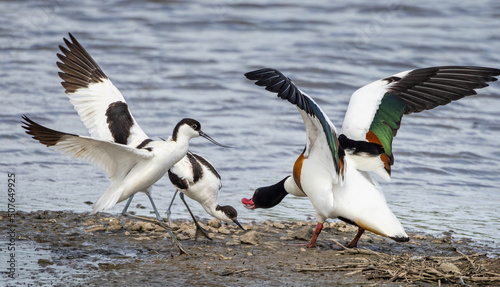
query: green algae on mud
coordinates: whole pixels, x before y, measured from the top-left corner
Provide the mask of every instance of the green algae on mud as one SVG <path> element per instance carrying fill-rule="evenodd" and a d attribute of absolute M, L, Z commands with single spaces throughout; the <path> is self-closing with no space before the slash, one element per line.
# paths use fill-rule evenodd
<path fill-rule="evenodd" d="M 436 236 L 421 234 L 410 234 L 412 240 L 407 243 L 400 243 L 372 234 L 363 235 L 357 249 L 337 251 L 331 246 L 337 242 L 348 242 L 355 234 L 356 228 L 340 222 L 326 224 L 315 249 L 308 249 L 302 246 L 309 239 L 315 222 L 292 221 L 280 222 L 269 221 L 244 225 L 247 231 L 243 231 L 235 226 L 200 220 L 213 240 L 199 238 L 195 241 L 195 228 L 191 221 L 174 221 L 172 225 L 174 232 L 190 255 L 179 255 L 179 251 L 171 243 L 167 233 L 158 226 L 104 213 L 94 215 L 61 211 L 38 211 L 27 213 L 18 211 L 14 222 L 17 266 L 17 277 L 13 279 L 2 276 L 7 285 L 25 284 L 70 286 L 79 285 L 131 286 L 145 283 L 155 286 L 174 284 L 178 285 L 251 286 L 315 286 L 329 284 L 355 285 L 374 284 L 385 286 L 396 286 L 407 284 L 435 286 L 441 284 L 495 285 L 500 283 L 500 262 L 498 250 L 490 250 L 471 241 L 454 239 L 451 232 Z M 0 212 L 0 225 L 2 230 L 8 230 L 11 225 L 6 212 Z M 10 256 L 5 243 L 1 251 Z"/>

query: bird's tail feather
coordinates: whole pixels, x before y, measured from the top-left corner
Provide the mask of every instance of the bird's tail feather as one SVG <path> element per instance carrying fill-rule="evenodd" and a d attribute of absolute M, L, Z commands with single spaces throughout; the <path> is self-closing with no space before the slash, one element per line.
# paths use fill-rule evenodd
<path fill-rule="evenodd" d="M 94 214 L 100 211 L 102 211 L 108 209 L 112 207 L 117 203 L 119 199 L 122 194 L 122 190 L 114 187 L 114 184 L 111 184 L 108 188 L 99 198 L 95 203 L 92 210 L 91 214 Z"/>

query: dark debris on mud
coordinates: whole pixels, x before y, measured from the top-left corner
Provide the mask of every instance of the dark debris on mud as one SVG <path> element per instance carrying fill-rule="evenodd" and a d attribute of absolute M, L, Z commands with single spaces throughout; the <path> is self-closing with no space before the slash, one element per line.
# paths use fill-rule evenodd
<path fill-rule="evenodd" d="M 20 265 L 15 279 L 6 279 L 7 285 L 60 286 L 132 286 L 146 283 L 150 286 L 176 285 L 241 286 L 300 286 L 349 285 L 398 286 L 402 285 L 427 286 L 449 285 L 492 286 L 500 285 L 500 261 L 498 257 L 490 258 L 494 252 L 477 246 L 469 240 L 457 240 L 448 232 L 439 237 L 420 234 L 410 234 L 412 240 L 407 243 L 400 243 L 372 234 L 363 235 L 357 248 L 338 251 L 331 245 L 348 242 L 356 234 L 356 228 L 340 222 L 326 224 L 315 249 L 307 249 L 304 245 L 312 234 L 314 223 L 299 221 L 273 222 L 269 221 L 244 225 L 246 232 L 232 225 L 221 224 L 215 220 L 200 220 L 203 227 L 207 229 L 212 240 L 200 237 L 195 241 L 195 227 L 192 221 L 173 221 L 172 230 L 190 254 L 180 255 L 178 249 L 172 245 L 168 235 L 160 226 L 103 213 L 94 215 L 61 211 L 38 211 L 29 213 L 17 212 L 14 222 L 18 261 Z M 0 224 L 2 231 L 12 227 L 6 212 L 0 212 Z M 30 251 L 23 254 L 23 248 Z"/>

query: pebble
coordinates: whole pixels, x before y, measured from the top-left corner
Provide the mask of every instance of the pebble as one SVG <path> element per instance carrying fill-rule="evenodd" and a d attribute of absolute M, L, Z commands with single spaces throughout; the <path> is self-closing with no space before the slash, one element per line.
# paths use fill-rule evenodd
<path fill-rule="evenodd" d="M 314 232 L 312 228 L 308 226 L 305 226 L 292 233 L 293 238 L 299 240 L 303 240 L 307 241 L 308 240 L 313 236 Z"/>
<path fill-rule="evenodd" d="M 45 266 L 49 265 L 53 265 L 55 263 L 51 261 L 46 259 L 39 259 L 37 263 L 40 265 Z"/>
<path fill-rule="evenodd" d="M 93 226 L 85 230 L 85 232 L 92 232 L 105 231 L 108 229 L 105 226 L 101 225 L 96 225 L 94 226 Z"/>
<path fill-rule="evenodd" d="M 141 241 L 144 240 L 151 240 L 151 238 L 146 236 L 142 236 L 133 238 L 135 240 Z"/>
<path fill-rule="evenodd" d="M 208 226 L 215 228 L 220 228 L 221 226 L 222 225 L 220 220 L 216 218 L 211 219 L 208 223 Z"/>
<path fill-rule="evenodd" d="M 250 231 L 240 237 L 240 239 L 241 243 L 245 244 L 258 245 L 260 242 L 260 235 L 255 231 Z"/>
<path fill-rule="evenodd" d="M 132 231 L 151 231 L 156 229 L 156 226 L 153 224 L 154 223 L 137 221 L 130 224 L 126 224 L 125 228 L 126 227 Z"/>
<path fill-rule="evenodd" d="M 226 241 L 226 245 L 229 246 L 234 246 L 239 245 L 241 244 L 240 240 L 235 240 L 227 242 Z"/>
<path fill-rule="evenodd" d="M 343 227 L 339 227 L 338 229 L 343 232 L 356 232 L 358 229 L 358 227 L 353 225 L 347 225 L 347 224 Z"/>
<path fill-rule="evenodd" d="M 231 231 L 225 227 L 222 227 L 218 229 L 218 232 L 222 234 L 228 235 L 231 234 Z"/>
<path fill-rule="evenodd" d="M 426 235 L 416 234 L 417 235 L 413 235 L 412 238 L 412 239 L 417 240 L 423 240 L 427 239 L 427 236 Z"/>
<path fill-rule="evenodd" d="M 445 273 L 461 274 L 460 270 L 457 266 L 452 263 L 446 262 L 443 263 L 439 265 L 439 269 Z"/>
<path fill-rule="evenodd" d="M 179 240 L 186 240 L 190 239 L 190 236 L 183 234 L 179 234 L 175 236 L 177 237 L 176 238 Z"/>
<path fill-rule="evenodd" d="M 284 229 L 285 227 L 285 225 L 279 222 L 274 222 L 273 226 L 279 229 Z"/>
<path fill-rule="evenodd" d="M 219 259 L 222 260 L 232 260 L 232 257 L 227 257 L 221 254 L 219 254 Z"/>

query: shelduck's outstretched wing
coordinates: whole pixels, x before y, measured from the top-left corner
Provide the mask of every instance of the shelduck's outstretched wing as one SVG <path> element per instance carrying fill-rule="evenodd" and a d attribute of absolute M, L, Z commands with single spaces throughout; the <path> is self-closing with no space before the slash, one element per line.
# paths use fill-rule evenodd
<path fill-rule="evenodd" d="M 57 64 L 61 71 L 59 75 L 63 81 L 62 84 L 70 100 L 90 134 L 91 138 L 114 142 L 135 147 L 140 146 L 146 141 L 150 141 L 147 135 L 143 131 L 133 117 L 124 98 L 120 92 L 111 82 L 91 56 L 73 36 L 69 34 L 70 41 L 64 37 L 64 41 L 67 47 L 59 46 L 62 54 L 57 54 L 60 61 Z"/>
<path fill-rule="evenodd" d="M 340 143 L 347 153 L 353 153 L 355 160 L 359 162 L 357 168 L 361 170 L 372 171 L 386 179 L 390 179 L 391 167 L 394 162 L 392 147 L 392 142 L 400 126 L 401 119 L 403 115 L 432 109 L 440 105 L 444 105 L 467 96 L 476 94 L 475 90 L 489 86 L 486 83 L 498 80 L 494 77 L 500 75 L 500 69 L 468 66 L 441 66 L 405 71 L 369 84 L 355 91 L 350 100 L 339 138 Z"/>
<path fill-rule="evenodd" d="M 315 150 L 319 150 L 326 146 L 329 151 L 326 155 L 326 161 L 333 162 L 335 175 L 343 175 L 343 157 L 344 153 L 337 138 L 335 128 L 327 116 L 313 99 L 305 93 L 300 90 L 291 80 L 276 69 L 268 68 L 264 68 L 244 74 L 248 79 L 256 81 L 255 84 L 259 86 L 264 86 L 268 91 L 276 93 L 278 97 L 288 101 L 297 107 L 302 117 L 306 127 L 307 137 L 307 141 L 304 155 L 306 158 Z"/>
<path fill-rule="evenodd" d="M 100 140 L 52 130 L 37 123 L 23 115 L 23 127 L 28 135 L 32 135 L 34 139 L 50 148 L 78 159 L 82 160 L 106 171 L 111 179 L 118 179 L 124 177 L 136 163 L 145 158 L 149 158 L 153 156 L 153 152 L 107 141 Z"/>

